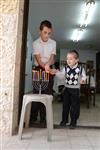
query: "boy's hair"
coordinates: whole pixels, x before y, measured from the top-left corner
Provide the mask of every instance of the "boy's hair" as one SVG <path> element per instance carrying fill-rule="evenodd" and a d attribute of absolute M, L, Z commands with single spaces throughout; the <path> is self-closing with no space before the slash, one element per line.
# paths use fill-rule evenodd
<path fill-rule="evenodd" d="M 79 53 L 75 50 L 71 50 L 67 53 L 74 54 L 75 58 L 78 59 L 79 57 Z"/>
<path fill-rule="evenodd" d="M 45 20 L 41 22 L 40 25 L 40 30 L 43 30 L 44 27 L 48 27 L 48 28 L 52 29 L 52 25 L 50 21 L 46 20 Z"/>

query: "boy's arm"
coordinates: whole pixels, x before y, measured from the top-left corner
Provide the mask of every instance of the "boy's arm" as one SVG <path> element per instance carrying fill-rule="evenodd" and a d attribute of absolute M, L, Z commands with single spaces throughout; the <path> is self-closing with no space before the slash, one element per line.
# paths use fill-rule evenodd
<path fill-rule="evenodd" d="M 46 65 L 45 64 L 45 68 L 46 72 L 50 72 L 50 65 L 53 65 L 55 60 L 55 55 L 53 54 L 52 53 Z"/>
<path fill-rule="evenodd" d="M 35 59 L 36 59 L 38 64 L 43 68 L 44 68 L 46 72 L 52 74 L 52 75 L 56 74 L 57 70 L 56 69 L 52 69 L 47 65 L 44 64 L 41 59 L 40 54 L 36 54 L 35 56 L 34 54 Z M 53 57 L 51 57 L 50 60 L 50 62 L 53 62 Z M 46 67 L 47 67 L 47 68 L 46 69 Z"/>
<path fill-rule="evenodd" d="M 56 49 L 56 42 L 53 42 L 51 54 L 47 63 L 45 66 L 45 71 L 48 72 L 50 71 L 50 65 L 53 65 L 55 61 Z"/>
<path fill-rule="evenodd" d="M 39 50 L 38 49 L 38 43 L 34 42 L 33 43 L 33 58 L 34 56 L 38 64 L 39 65 L 43 68 L 45 68 L 45 64 L 42 62 Z"/>
<path fill-rule="evenodd" d="M 87 79 L 86 74 L 84 68 L 82 68 L 81 78 L 80 83 L 81 84 L 86 84 L 86 77 Z"/>
<path fill-rule="evenodd" d="M 61 78 L 65 78 L 65 67 L 60 71 L 58 70 L 56 74 L 56 76 L 60 79 Z"/>
<path fill-rule="evenodd" d="M 43 68 L 45 68 L 45 64 L 43 63 L 41 59 L 40 54 L 35 54 L 34 56 L 38 64 Z"/>
<path fill-rule="evenodd" d="M 49 59 L 47 64 L 49 65 L 49 66 L 54 64 L 55 60 L 55 54 L 51 54 L 50 58 Z"/>
<path fill-rule="evenodd" d="M 40 55 L 41 54 L 35 54 L 34 56 L 37 61 L 38 64 L 43 68 L 45 68 L 45 66 L 49 66 L 53 64 L 54 64 L 55 56 L 56 55 L 52 54 L 51 55 L 46 65 L 42 62 Z"/>

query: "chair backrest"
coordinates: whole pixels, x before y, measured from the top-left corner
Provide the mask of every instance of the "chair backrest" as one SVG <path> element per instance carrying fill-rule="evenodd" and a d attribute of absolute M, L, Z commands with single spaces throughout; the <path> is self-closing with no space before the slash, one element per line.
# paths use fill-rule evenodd
<path fill-rule="evenodd" d="M 87 78 L 86 80 L 86 84 L 85 85 L 81 85 L 82 88 L 81 89 L 82 93 L 87 92 L 85 91 L 89 92 L 91 88 L 92 87 L 90 86 L 95 87 L 94 77 L 95 73 L 95 69 L 91 68 L 93 67 L 91 66 L 87 63 L 81 62 L 78 63 L 83 67 L 81 68 L 84 68 Z"/>
<path fill-rule="evenodd" d="M 86 74 L 87 76 L 87 84 L 89 84 L 90 89 L 91 87 L 95 87 L 95 83 L 94 79 L 95 73 L 95 69 L 88 69 Z"/>
<path fill-rule="evenodd" d="M 85 64 L 82 64 L 85 70 L 87 77 L 86 84 L 81 85 L 80 92 L 80 96 L 83 96 L 84 98 L 84 95 L 87 103 L 87 107 L 89 108 L 90 102 L 88 101 L 92 98 L 90 97 L 93 96 L 93 104 L 95 107 L 95 82 L 94 78 L 95 74 L 95 69 L 94 69 L 91 67 L 86 64 L 88 63 L 83 63 Z"/>

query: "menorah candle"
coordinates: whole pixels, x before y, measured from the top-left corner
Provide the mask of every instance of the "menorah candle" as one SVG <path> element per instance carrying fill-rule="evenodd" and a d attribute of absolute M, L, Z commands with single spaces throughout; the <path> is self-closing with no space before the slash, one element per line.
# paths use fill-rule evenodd
<path fill-rule="evenodd" d="M 44 80 L 44 71 L 42 71 L 42 80 Z"/>
<path fill-rule="evenodd" d="M 37 82 L 38 80 L 38 70 L 37 72 Z"/>
<path fill-rule="evenodd" d="M 36 79 L 38 82 L 38 71 L 36 71 Z"/>
<path fill-rule="evenodd" d="M 33 76 L 33 78 L 32 78 L 34 81 L 34 69 L 32 72 Z"/>
<path fill-rule="evenodd" d="M 35 81 L 37 76 L 36 75 L 36 71 L 34 71 L 34 79 Z"/>
<path fill-rule="evenodd" d="M 47 74 L 47 82 L 48 80 L 48 72 Z"/>
<path fill-rule="evenodd" d="M 39 71 L 37 72 L 38 74 L 38 82 L 40 80 Z"/>
<path fill-rule="evenodd" d="M 33 69 L 32 71 L 32 81 L 33 79 Z"/>
<path fill-rule="evenodd" d="M 45 70 L 44 72 L 44 82 L 45 80 Z"/>
<path fill-rule="evenodd" d="M 34 81 L 34 70 L 32 70 L 32 78 Z"/>
<path fill-rule="evenodd" d="M 42 79 L 42 72 L 40 68 L 40 79 Z"/>
<path fill-rule="evenodd" d="M 45 79 L 47 82 L 47 73 L 45 71 Z"/>
<path fill-rule="evenodd" d="M 33 69 L 33 80 L 35 80 L 35 71 Z"/>
<path fill-rule="evenodd" d="M 37 74 L 35 70 L 34 74 L 35 72 L 34 78 L 35 76 L 34 80 L 38 79 L 37 78 Z"/>
<path fill-rule="evenodd" d="M 46 81 L 46 72 L 44 70 L 44 81 Z"/>
<path fill-rule="evenodd" d="M 44 82 L 45 80 L 45 70 L 44 72 Z"/>
<path fill-rule="evenodd" d="M 49 81 L 49 74 L 48 72 L 48 76 L 47 80 Z"/>
<path fill-rule="evenodd" d="M 35 80 L 37 80 L 37 71 L 35 71 Z"/>
<path fill-rule="evenodd" d="M 45 70 L 44 72 L 44 82 L 45 80 Z"/>

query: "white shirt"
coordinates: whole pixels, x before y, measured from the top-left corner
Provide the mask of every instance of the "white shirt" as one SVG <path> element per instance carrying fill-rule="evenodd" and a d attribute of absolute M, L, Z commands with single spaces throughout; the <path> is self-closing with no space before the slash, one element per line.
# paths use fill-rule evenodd
<path fill-rule="evenodd" d="M 39 38 L 33 42 L 33 56 L 39 54 L 40 54 L 41 59 L 44 64 L 46 64 L 48 61 L 51 55 L 52 54 L 56 55 L 56 42 L 53 40 L 49 38 L 47 42 L 44 42 L 40 39 L 42 38 Z M 38 64 L 34 56 L 34 63 L 37 67 Z"/>

